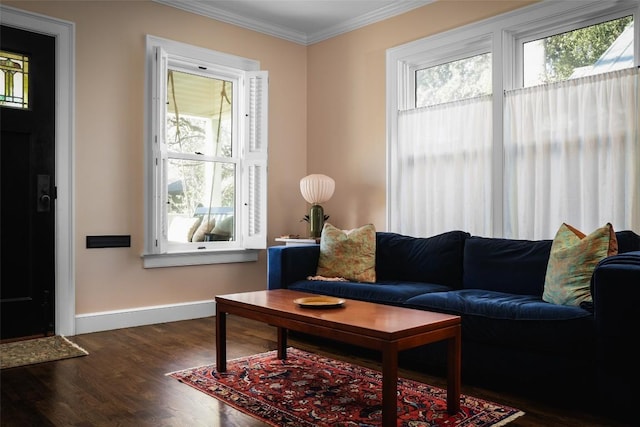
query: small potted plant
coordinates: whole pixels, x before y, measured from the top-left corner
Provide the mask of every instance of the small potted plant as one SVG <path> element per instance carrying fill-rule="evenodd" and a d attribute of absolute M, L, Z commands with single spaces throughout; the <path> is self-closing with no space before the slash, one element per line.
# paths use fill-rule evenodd
<path fill-rule="evenodd" d="M 310 227 L 310 237 L 315 238 L 319 238 L 324 224 L 324 222 L 328 220 L 330 216 L 326 215 L 322 212 L 322 208 L 318 205 L 313 205 L 311 212 L 317 214 L 313 217 L 310 215 L 305 215 L 300 221 L 309 223 Z M 320 208 L 314 211 L 314 207 Z M 317 215 L 319 212 L 323 216 Z M 322 218 L 321 222 L 318 220 Z"/>

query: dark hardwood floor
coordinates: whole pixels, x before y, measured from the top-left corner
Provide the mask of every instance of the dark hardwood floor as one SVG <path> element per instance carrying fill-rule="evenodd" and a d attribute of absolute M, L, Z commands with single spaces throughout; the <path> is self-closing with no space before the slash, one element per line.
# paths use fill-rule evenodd
<path fill-rule="evenodd" d="M 0 421 L 2 426 L 80 426 L 216 426 L 263 427 L 267 425 L 165 375 L 177 370 L 215 363 L 215 318 L 207 318 L 79 335 L 69 338 L 88 351 L 88 356 L 24 367 L 0 370 Z M 555 426 L 577 427 L 594 426 L 619 426 L 630 425 L 582 412 L 567 411 L 521 398 L 463 385 L 462 393 L 517 407 L 527 413 L 508 425 L 512 427 Z M 228 342 L 227 355 L 229 359 L 276 349 L 276 329 L 264 324 L 234 316 L 228 316 Z M 291 346 L 376 368 L 378 362 L 363 355 L 352 356 L 353 351 L 339 346 L 329 348 L 315 345 L 306 339 L 293 337 L 288 341 Z M 443 387 L 447 386 L 444 378 L 423 375 L 400 368 L 399 375 Z"/>

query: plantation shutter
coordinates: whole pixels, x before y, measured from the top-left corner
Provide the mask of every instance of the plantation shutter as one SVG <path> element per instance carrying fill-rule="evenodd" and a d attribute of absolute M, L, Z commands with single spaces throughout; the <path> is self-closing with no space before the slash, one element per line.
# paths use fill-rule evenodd
<path fill-rule="evenodd" d="M 168 230 L 168 220 L 165 207 L 167 202 L 167 193 L 159 190 L 166 185 L 166 170 L 165 165 L 167 161 L 166 130 L 166 103 L 167 99 L 166 84 L 168 72 L 168 54 L 163 48 L 156 46 L 155 51 L 155 68 L 153 73 L 152 88 L 153 93 L 152 106 L 152 128 L 156 133 L 153 139 L 154 173 L 152 194 L 155 199 L 152 204 L 153 208 L 152 223 L 149 230 L 154 237 L 155 246 L 151 252 L 162 253 L 166 251 L 165 247 Z"/>
<path fill-rule="evenodd" d="M 265 249 L 267 242 L 267 157 L 268 135 L 268 71 L 263 71 L 247 72 L 246 83 L 247 87 L 245 91 L 247 111 L 245 115 L 244 131 L 245 135 L 243 179 L 243 208 L 245 209 L 243 217 L 247 219 L 243 224 L 243 237 L 244 247 L 248 249 Z"/>

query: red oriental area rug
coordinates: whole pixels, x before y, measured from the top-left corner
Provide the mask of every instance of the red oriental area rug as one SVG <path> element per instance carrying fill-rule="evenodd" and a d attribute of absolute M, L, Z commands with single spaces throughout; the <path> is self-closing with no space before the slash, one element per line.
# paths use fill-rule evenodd
<path fill-rule="evenodd" d="M 227 372 L 220 373 L 211 365 L 174 372 L 168 375 L 196 389 L 220 400 L 272 426 L 311 427 L 372 427 L 381 425 L 381 392 L 382 374 L 378 371 L 313 354 L 289 347 L 286 360 L 279 360 L 275 351 L 227 361 Z M 461 411 L 452 417 L 446 412 L 446 390 L 403 378 L 398 378 L 398 426 L 409 427 L 444 426 L 484 427 L 504 425 L 525 414 L 517 409 L 461 394 Z"/>

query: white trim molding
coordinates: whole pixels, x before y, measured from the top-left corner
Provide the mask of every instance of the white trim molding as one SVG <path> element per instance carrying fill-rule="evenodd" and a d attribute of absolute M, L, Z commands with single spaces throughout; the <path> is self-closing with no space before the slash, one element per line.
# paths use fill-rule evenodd
<path fill-rule="evenodd" d="M 216 6 L 216 2 L 210 2 L 187 0 L 152 0 L 155 2 L 217 20 L 276 37 L 303 45 L 310 45 L 401 14 L 431 3 L 435 0 L 395 1 L 380 8 L 313 33 L 302 32 L 271 23 L 266 19 L 256 19 L 231 12 Z"/>
<path fill-rule="evenodd" d="M 132 327 L 194 319 L 215 316 L 215 300 L 204 300 L 194 302 L 166 305 L 151 306 L 128 309 L 89 313 L 76 316 L 76 332 L 80 334 L 97 332 Z"/>

